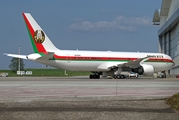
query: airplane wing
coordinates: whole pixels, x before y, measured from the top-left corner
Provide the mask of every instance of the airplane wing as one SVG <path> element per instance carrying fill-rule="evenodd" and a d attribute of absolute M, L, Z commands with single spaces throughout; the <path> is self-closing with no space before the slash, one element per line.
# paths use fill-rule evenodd
<path fill-rule="evenodd" d="M 28 59 L 26 57 L 28 56 L 26 55 L 13 54 L 4 53 L 4 55 L 6 55 L 12 57 L 24 59 Z"/>
<path fill-rule="evenodd" d="M 117 66 L 125 67 L 134 68 L 140 67 L 140 63 L 141 63 L 149 59 L 150 57 L 151 59 L 151 56 L 147 56 L 147 57 L 137 59 L 137 60 L 132 61 L 125 63 L 121 65 L 121 64 Z"/>
<path fill-rule="evenodd" d="M 137 59 L 137 60 L 126 62 L 128 63 L 123 63 L 121 64 L 117 63 L 113 63 L 107 62 L 102 64 L 98 66 L 98 69 L 105 70 L 109 70 L 121 67 L 122 68 L 123 67 L 136 68 L 142 66 L 139 64 L 147 60 L 153 56 L 148 56 L 146 57 Z"/>
<path fill-rule="evenodd" d="M 110 70 L 110 69 L 118 67 L 118 64 L 117 63 L 109 62 L 104 62 L 106 63 L 102 63 L 102 64 L 98 66 L 98 69 L 103 70 Z"/>

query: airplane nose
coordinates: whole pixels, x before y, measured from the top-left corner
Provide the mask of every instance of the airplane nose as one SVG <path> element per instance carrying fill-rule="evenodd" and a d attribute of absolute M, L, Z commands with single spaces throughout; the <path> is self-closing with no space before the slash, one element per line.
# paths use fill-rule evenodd
<path fill-rule="evenodd" d="M 172 67 L 176 66 L 175 65 L 175 63 L 172 59 Z"/>
<path fill-rule="evenodd" d="M 175 66 L 175 63 L 170 56 L 169 57 L 171 61 L 171 68 Z"/>
<path fill-rule="evenodd" d="M 169 61 L 168 62 L 170 63 L 169 66 L 171 68 L 175 66 L 175 63 L 169 55 L 166 55 L 166 59 L 167 57 Z"/>

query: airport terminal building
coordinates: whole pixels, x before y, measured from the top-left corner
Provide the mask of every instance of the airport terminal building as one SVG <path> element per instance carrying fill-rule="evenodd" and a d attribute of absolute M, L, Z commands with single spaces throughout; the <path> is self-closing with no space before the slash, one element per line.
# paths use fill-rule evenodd
<path fill-rule="evenodd" d="M 175 66 L 170 70 L 165 72 L 171 75 L 178 74 L 179 74 L 179 0 L 163 0 L 162 3 L 161 8 L 155 11 L 153 18 L 153 24 L 155 25 L 159 25 L 160 27 L 158 31 L 159 48 L 159 52 L 167 54 L 174 60 L 175 64 Z"/>

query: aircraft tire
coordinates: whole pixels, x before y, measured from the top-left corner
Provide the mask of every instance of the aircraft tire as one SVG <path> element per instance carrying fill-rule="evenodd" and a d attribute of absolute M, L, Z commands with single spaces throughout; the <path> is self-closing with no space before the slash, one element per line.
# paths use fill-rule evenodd
<path fill-rule="evenodd" d="M 121 75 L 121 79 L 125 79 L 127 77 L 125 75 Z"/>
<path fill-rule="evenodd" d="M 90 79 L 94 79 L 92 78 L 95 76 L 91 75 L 89 77 Z"/>
<path fill-rule="evenodd" d="M 113 79 L 116 79 L 118 77 L 115 75 L 114 74 Z"/>
<path fill-rule="evenodd" d="M 90 75 L 89 78 L 92 79 L 100 79 L 100 75 Z"/>
<path fill-rule="evenodd" d="M 95 75 L 96 80 L 97 79 L 100 79 L 100 75 Z"/>
<path fill-rule="evenodd" d="M 121 79 L 121 76 L 119 75 L 117 75 L 117 79 Z"/>
<path fill-rule="evenodd" d="M 119 77 L 122 79 L 125 77 L 122 75 Z"/>

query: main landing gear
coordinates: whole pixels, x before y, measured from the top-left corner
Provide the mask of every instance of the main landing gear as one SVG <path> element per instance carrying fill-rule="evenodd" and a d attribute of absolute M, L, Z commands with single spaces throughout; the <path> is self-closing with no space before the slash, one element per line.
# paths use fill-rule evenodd
<path fill-rule="evenodd" d="M 100 75 L 103 73 L 100 72 L 93 72 L 93 74 L 89 75 L 89 78 L 92 79 L 100 79 Z"/>
<path fill-rule="evenodd" d="M 119 74 L 121 75 L 114 75 L 113 78 L 116 79 L 125 79 L 126 77 L 127 76 L 123 75 Z"/>
<path fill-rule="evenodd" d="M 95 75 L 91 74 L 89 77 L 91 79 L 100 79 L 100 75 Z"/>

